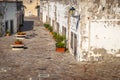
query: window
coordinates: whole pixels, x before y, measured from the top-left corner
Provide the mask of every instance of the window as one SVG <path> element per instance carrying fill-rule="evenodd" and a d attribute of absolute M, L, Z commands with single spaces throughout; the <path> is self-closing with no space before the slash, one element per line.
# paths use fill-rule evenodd
<path fill-rule="evenodd" d="M 71 47 L 73 50 L 73 32 L 71 32 Z"/>
<path fill-rule="evenodd" d="M 66 38 L 66 29 L 63 25 L 62 27 L 62 36 L 63 34 Z"/>

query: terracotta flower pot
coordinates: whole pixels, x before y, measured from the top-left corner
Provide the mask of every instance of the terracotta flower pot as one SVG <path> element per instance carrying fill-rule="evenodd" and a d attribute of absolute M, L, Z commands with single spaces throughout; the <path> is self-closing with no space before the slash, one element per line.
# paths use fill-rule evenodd
<path fill-rule="evenodd" d="M 20 45 L 18 44 L 22 44 L 22 41 L 15 41 L 15 44 Z"/>
<path fill-rule="evenodd" d="M 56 41 L 56 40 L 53 36 L 53 40 Z"/>
<path fill-rule="evenodd" d="M 44 28 L 47 30 L 48 30 L 48 28 Z"/>
<path fill-rule="evenodd" d="M 7 32 L 6 36 L 10 36 L 9 32 L 8 34 Z"/>
<path fill-rule="evenodd" d="M 59 52 L 65 52 L 65 48 L 56 48 L 56 51 Z"/>
<path fill-rule="evenodd" d="M 16 34 L 21 35 L 26 35 L 26 33 L 24 32 L 19 32 Z"/>
<path fill-rule="evenodd" d="M 49 32 L 50 35 L 52 35 L 52 32 Z"/>

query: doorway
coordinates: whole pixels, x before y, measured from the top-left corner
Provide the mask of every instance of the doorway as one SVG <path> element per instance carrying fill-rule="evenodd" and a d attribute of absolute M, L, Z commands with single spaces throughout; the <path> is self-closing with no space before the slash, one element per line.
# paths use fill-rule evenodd
<path fill-rule="evenodd" d="M 8 21 L 5 21 L 5 32 L 9 31 L 8 30 Z"/>
<path fill-rule="evenodd" d="M 77 36 L 78 35 L 74 34 L 74 55 L 76 58 L 77 54 Z"/>
<path fill-rule="evenodd" d="M 38 7 L 37 10 L 37 15 L 39 18 L 40 14 L 40 7 Z"/>
<path fill-rule="evenodd" d="M 63 25 L 62 28 L 62 35 L 66 37 L 66 29 Z"/>
<path fill-rule="evenodd" d="M 56 29 L 58 34 L 59 34 L 59 23 L 57 21 L 57 26 L 56 27 L 58 28 Z"/>
<path fill-rule="evenodd" d="M 10 20 L 10 33 L 13 34 L 14 32 L 13 20 Z"/>
<path fill-rule="evenodd" d="M 51 18 L 49 16 L 49 23 L 51 26 Z"/>
<path fill-rule="evenodd" d="M 46 23 L 49 23 L 49 19 L 47 15 L 46 18 Z"/>
<path fill-rule="evenodd" d="M 73 48 L 73 32 L 71 32 L 71 43 L 70 41 L 71 45 L 72 50 Z"/>
<path fill-rule="evenodd" d="M 70 41 L 71 45 L 72 52 L 76 59 L 77 53 L 77 35 L 75 33 L 71 32 L 71 43 Z"/>
<path fill-rule="evenodd" d="M 43 21 L 43 16 L 41 12 L 40 15 L 40 20 Z"/>

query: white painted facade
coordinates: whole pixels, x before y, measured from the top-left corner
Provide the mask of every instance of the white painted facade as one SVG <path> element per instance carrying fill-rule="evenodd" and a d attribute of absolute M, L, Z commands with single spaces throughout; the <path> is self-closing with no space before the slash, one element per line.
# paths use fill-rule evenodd
<path fill-rule="evenodd" d="M 101 21 L 97 20 L 99 21 L 91 21 L 90 28 L 91 26 L 90 33 L 90 42 L 91 40 L 90 44 L 91 42 L 91 47 L 96 48 L 103 48 L 109 51 L 107 52 L 110 53 L 116 53 L 120 48 L 120 37 L 119 39 L 120 35 L 119 36 L 120 32 L 120 25 L 115 24 L 118 22 L 116 18 L 115 20 L 111 21 L 110 20 L 108 21 L 103 21 L 105 20 Z"/>
<path fill-rule="evenodd" d="M 41 5 L 40 10 L 43 16 L 42 17 L 43 21 L 42 19 L 43 23 L 46 23 L 46 17 L 48 13 L 48 8 L 47 4 L 43 4 L 45 5 Z"/>
<path fill-rule="evenodd" d="M 54 7 L 55 3 L 53 2 L 52 1 L 49 5 L 49 16 L 51 20 L 50 21 L 50 25 L 54 24 L 52 22 L 52 20 L 55 20 L 55 5 Z"/>
<path fill-rule="evenodd" d="M 59 23 L 60 27 L 59 31 L 61 35 L 62 31 L 62 27 L 65 27 L 67 30 L 66 34 L 68 34 L 68 26 L 67 21 L 68 23 L 68 18 L 66 17 L 67 15 L 66 16 L 67 11 L 66 10 L 66 6 L 62 4 L 57 3 L 57 7 L 56 5 L 57 9 L 57 22 Z M 69 35 L 65 36 L 68 37 L 68 36 Z"/>
<path fill-rule="evenodd" d="M 107 14 L 104 18 L 105 13 L 102 14 L 101 13 L 101 9 L 103 8 L 100 8 L 101 6 L 104 7 L 105 6 L 105 2 L 106 1 L 102 0 L 104 2 L 98 8 L 97 13 L 101 14 L 100 16 L 103 16 L 99 20 L 97 16 L 94 16 L 94 18 L 92 18 L 94 14 L 90 12 L 88 12 L 89 7 L 90 7 L 94 6 L 92 2 L 89 3 L 85 2 L 79 4 L 83 4 L 84 5 L 80 5 L 78 9 L 77 7 L 77 14 L 74 15 L 78 17 L 70 16 L 68 16 L 68 12 L 70 7 L 70 5 L 66 5 L 58 2 L 54 2 L 54 1 L 49 2 L 49 6 L 48 5 L 47 1 L 45 4 L 44 2 L 44 7 L 41 6 L 42 10 L 41 12 L 43 15 L 43 23 L 47 22 L 46 21 L 46 16 L 50 16 L 48 17 L 51 18 L 50 24 L 52 24 L 52 20 L 55 20 L 56 18 L 56 23 L 59 23 L 59 32 L 61 35 L 62 31 L 62 30 L 63 25 L 66 29 L 66 36 L 68 40 L 68 35 L 69 37 L 70 45 L 69 50 L 71 54 L 73 54 L 78 61 L 82 61 L 88 58 L 84 58 L 84 52 L 87 52 L 87 57 L 92 53 L 90 52 L 94 53 L 94 49 L 103 49 L 107 51 L 107 52 L 103 54 L 110 53 L 112 53 L 113 54 L 118 52 L 120 48 L 120 40 L 119 36 L 120 32 L 120 24 L 117 23 L 120 23 L 120 17 L 118 17 L 118 16 L 112 19 L 107 19 Z M 70 28 L 69 35 L 68 34 L 68 17 L 70 17 Z M 119 8 L 113 8 L 113 11 L 117 11 L 115 13 L 117 16 L 119 12 Z M 79 14 L 80 16 L 80 21 L 79 18 Z M 87 7 L 85 6 L 90 5 Z M 56 27 L 56 26 L 57 25 L 53 26 Z M 56 11 L 55 9 L 56 6 Z M 102 19 L 105 18 L 104 20 Z M 49 8 L 48 10 L 48 6 Z M 105 10 L 104 12 L 106 12 Z M 55 15 L 56 13 L 56 17 Z"/>
<path fill-rule="evenodd" d="M 22 20 L 23 16 L 22 17 L 23 13 L 21 10 L 21 9 L 17 9 L 17 4 L 16 1 L 10 1 L 2 2 L 1 0 L 0 4 L 0 8 L 1 6 L 3 8 L 3 12 L 2 25 L 2 34 L 5 35 L 7 30 L 11 32 L 12 30 L 12 33 L 16 33 L 20 24 L 22 24 Z M 6 26 L 6 21 L 7 23 L 7 29 Z M 20 3 L 21 5 L 22 3 L 23 2 Z M 13 23 L 11 23 L 12 20 Z M 20 6 L 18 7 L 19 8 L 20 8 Z M 19 2 L 17 3 L 19 4 Z"/>
<path fill-rule="evenodd" d="M 74 55 L 77 55 L 74 57 L 78 60 L 80 60 L 81 53 L 80 44 L 81 40 L 80 27 L 80 22 L 79 15 L 76 16 L 78 17 L 72 17 L 71 15 L 70 22 L 70 43 L 74 44 L 73 45 L 73 48 L 69 47 L 71 48 L 69 48 L 71 53 Z M 72 38 L 71 33 L 71 31 L 74 35 L 73 36 L 73 42 L 71 42 L 71 36 Z M 75 38 L 74 40 L 75 34 L 77 39 L 76 44 L 75 42 Z M 75 54 L 75 49 L 76 49 L 76 53 Z M 75 47 L 76 47 L 76 48 L 75 48 Z"/>
<path fill-rule="evenodd" d="M 13 26 L 14 32 L 17 32 L 17 15 L 16 11 L 17 11 L 16 7 L 16 3 L 7 3 L 3 6 L 6 6 L 5 15 L 4 13 L 4 18 L 3 22 L 8 21 L 8 28 L 10 31 L 10 20 L 13 20 Z M 5 25 L 5 24 L 4 23 L 4 25 Z"/>
<path fill-rule="evenodd" d="M 63 27 L 66 28 L 66 37 L 68 41 L 68 9 L 70 6 L 64 5 L 66 4 L 61 4 L 57 2 L 48 2 L 50 3 L 44 2 L 44 5 L 41 4 L 41 12 L 43 15 L 42 17 L 41 15 L 43 23 L 46 23 L 47 19 L 46 21 L 46 16 L 49 16 L 50 20 L 51 19 L 50 23 L 52 26 L 52 20 L 55 20 L 56 17 L 56 24 L 57 23 L 59 23 L 59 33 L 62 34 L 62 29 Z M 71 24 L 70 28 L 70 32 L 69 33 L 74 32 L 72 33 L 76 34 L 77 38 L 77 49 L 76 54 L 77 54 L 76 58 L 78 59 L 79 58 L 78 54 L 80 53 L 79 45 L 80 47 L 80 34 L 79 36 L 80 30 L 78 18 L 70 17 L 70 24 Z M 71 48 L 70 47 L 70 51 L 74 56 L 73 52 L 74 54 L 74 47 L 73 49 Z M 55 26 L 55 30 L 57 25 L 55 24 L 54 28 Z M 72 37 L 69 37 L 70 41 L 72 40 L 70 38 Z M 78 24 L 77 26 L 77 22 L 78 20 Z M 49 10 L 48 8 L 49 6 Z M 56 16 L 54 15 L 56 14 Z M 69 35 L 71 35 L 70 33 Z M 56 13 L 55 12 L 56 10 Z"/>

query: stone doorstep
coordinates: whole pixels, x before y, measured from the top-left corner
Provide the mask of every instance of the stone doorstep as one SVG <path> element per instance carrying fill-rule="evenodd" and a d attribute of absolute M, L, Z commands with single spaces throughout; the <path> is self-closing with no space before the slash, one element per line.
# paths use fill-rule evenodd
<path fill-rule="evenodd" d="M 24 50 L 24 48 L 12 48 L 12 50 Z"/>
<path fill-rule="evenodd" d="M 16 39 L 24 39 L 28 36 L 25 35 L 15 35 Z"/>
<path fill-rule="evenodd" d="M 13 44 L 12 46 L 11 44 L 12 50 L 24 50 L 25 45 L 24 44 L 16 45 Z"/>
<path fill-rule="evenodd" d="M 16 37 L 16 39 L 21 39 L 22 40 L 26 38 L 24 37 Z"/>
<path fill-rule="evenodd" d="M 26 35 L 17 35 L 17 34 L 14 36 L 19 37 L 26 37 Z"/>
<path fill-rule="evenodd" d="M 38 77 L 41 78 L 47 78 L 51 76 L 48 74 L 39 74 Z"/>
<path fill-rule="evenodd" d="M 50 75 L 46 73 L 47 74 L 44 73 L 42 74 L 37 75 L 39 76 L 33 77 L 29 77 L 29 80 L 39 80 L 50 77 Z"/>
<path fill-rule="evenodd" d="M 17 44 L 12 44 L 11 47 L 17 47 L 15 48 L 20 47 L 24 47 L 26 45 L 22 44 L 16 45 Z"/>
<path fill-rule="evenodd" d="M 39 80 L 38 77 L 30 77 L 29 80 Z"/>
<path fill-rule="evenodd" d="M 118 57 L 120 58 L 120 54 L 116 54 L 113 56 Z"/>

